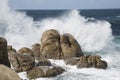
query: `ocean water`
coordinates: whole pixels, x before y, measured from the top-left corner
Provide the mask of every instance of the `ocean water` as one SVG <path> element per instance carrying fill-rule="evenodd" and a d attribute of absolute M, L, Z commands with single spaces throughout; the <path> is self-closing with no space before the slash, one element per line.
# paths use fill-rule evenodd
<path fill-rule="evenodd" d="M 11 45 L 17 50 L 21 48 L 22 47 L 27 47 L 31 48 L 31 45 L 35 43 L 40 43 L 41 36 L 44 31 L 50 29 L 54 29 L 58 30 L 60 34 L 69 33 L 70 33 L 74 36 L 81 46 L 82 50 L 83 50 L 84 54 L 96 55 L 100 55 L 104 61 L 105 60 L 106 60 L 108 64 L 108 68 L 105 70 L 102 69 L 88 68 L 77 69 L 76 66 L 65 65 L 63 61 L 61 60 L 49 60 L 54 64 L 62 67 L 67 71 L 62 74 L 57 76 L 58 77 L 46 78 L 39 78 L 35 80 L 120 80 L 120 75 L 119 77 L 120 71 L 120 9 L 92 10 L 14 10 L 9 7 L 8 2 L 7 0 L 0 0 L 0 36 L 5 37 L 7 40 L 9 45 Z M 26 72 L 21 72 L 23 73 L 18 73 L 21 78 L 23 79 L 27 79 L 26 74 Z"/>

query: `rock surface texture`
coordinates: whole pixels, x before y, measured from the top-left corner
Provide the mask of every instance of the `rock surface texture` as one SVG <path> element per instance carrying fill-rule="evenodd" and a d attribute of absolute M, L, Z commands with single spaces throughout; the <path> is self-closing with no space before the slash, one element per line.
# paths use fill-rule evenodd
<path fill-rule="evenodd" d="M 59 34 L 57 30 L 50 29 L 50 30 L 45 31 L 42 36 L 41 41 L 41 45 L 40 52 L 43 57 L 51 59 L 61 59 L 71 57 L 78 57 L 83 56 L 83 53 L 80 46 L 73 36 L 70 34 L 66 34 L 68 33 L 61 35 Z"/>
<path fill-rule="evenodd" d="M 106 69 L 107 67 L 108 66 L 106 61 L 101 60 L 101 57 L 97 55 L 98 56 L 93 56 L 89 55 L 87 56 L 82 56 L 79 58 L 68 58 L 64 59 L 65 63 L 69 65 L 77 65 L 77 68 L 89 68 L 94 67 L 95 68 Z"/>
<path fill-rule="evenodd" d="M 11 69 L 4 65 L 0 65 L 0 80 L 22 80 L 20 78 L 15 71 Z"/>
<path fill-rule="evenodd" d="M 73 57 L 78 57 L 83 56 L 83 53 L 79 44 L 71 34 L 66 33 L 66 34 L 61 35 L 60 40 L 61 47 L 63 54 L 64 58 Z"/>
<path fill-rule="evenodd" d="M 49 67 L 47 66 L 38 66 L 40 67 L 35 67 L 32 69 L 28 71 L 27 72 L 27 77 L 30 79 L 35 79 L 41 77 L 54 77 L 63 73 L 65 70 L 60 67 L 54 66 Z"/>
<path fill-rule="evenodd" d="M 4 38 L 0 37 L 0 64 L 3 64 L 9 67 L 10 67 L 10 64 L 8 58 L 7 45 L 7 40 Z"/>
<path fill-rule="evenodd" d="M 59 33 L 55 30 L 51 29 L 52 30 L 48 30 L 43 33 L 41 40 L 41 45 L 40 52 L 43 57 L 51 59 L 60 59 L 62 55 L 60 45 L 60 37 Z"/>
<path fill-rule="evenodd" d="M 36 43 L 32 45 L 32 51 L 35 58 L 36 59 L 38 60 L 41 56 L 40 53 L 40 44 Z"/>
<path fill-rule="evenodd" d="M 89 56 L 84 56 L 80 57 L 80 60 L 77 65 L 78 68 L 88 68 L 92 67 L 97 68 L 106 69 L 107 67 L 107 62 L 102 60 L 101 61 L 101 57 L 97 55 L 98 56 L 93 56 L 87 55 Z"/>
<path fill-rule="evenodd" d="M 12 51 L 13 50 L 9 51 L 9 59 L 12 65 L 12 66 L 15 70 L 17 72 L 27 71 L 31 69 L 35 66 L 35 61 L 34 56 L 32 50 L 29 49 L 29 48 L 23 47 L 25 48 L 20 48 L 22 49 L 18 50 L 18 52 Z M 11 53 L 10 54 L 10 52 L 11 52 Z"/>

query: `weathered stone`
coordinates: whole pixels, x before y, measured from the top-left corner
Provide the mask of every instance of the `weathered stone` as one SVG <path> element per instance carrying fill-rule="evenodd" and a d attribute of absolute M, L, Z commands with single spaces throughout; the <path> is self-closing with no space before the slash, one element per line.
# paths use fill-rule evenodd
<path fill-rule="evenodd" d="M 41 57 L 40 52 L 40 44 L 36 43 L 33 45 L 32 44 L 32 49 L 35 59 L 37 59 L 37 60 Z"/>
<path fill-rule="evenodd" d="M 30 79 L 34 79 L 42 77 L 54 77 L 63 73 L 65 70 L 60 67 L 54 66 L 48 67 L 50 66 L 38 66 L 40 67 L 35 67 L 32 69 L 28 71 L 27 72 L 27 77 Z"/>
<path fill-rule="evenodd" d="M 7 48 L 8 52 L 10 50 L 12 50 L 12 46 L 10 45 L 8 45 Z"/>
<path fill-rule="evenodd" d="M 96 62 L 96 68 L 101 68 L 106 69 L 108 67 L 107 62 L 100 59 L 100 57 L 96 56 L 96 60 L 97 64 Z"/>
<path fill-rule="evenodd" d="M 27 72 L 27 77 L 30 79 L 35 79 L 40 77 L 44 77 L 45 75 L 43 69 L 42 69 L 38 67 L 34 67 L 34 68 L 28 71 Z"/>
<path fill-rule="evenodd" d="M 107 67 L 107 62 L 102 60 L 101 61 L 101 57 L 97 55 L 98 56 L 93 56 L 87 55 L 89 56 L 82 56 L 81 55 L 80 60 L 77 65 L 78 68 L 88 68 L 92 67 L 97 68 L 106 69 Z"/>
<path fill-rule="evenodd" d="M 83 53 L 79 44 L 71 34 L 66 33 L 66 34 L 61 35 L 60 37 L 60 41 L 61 47 L 64 57 L 65 58 L 74 57 L 78 57 L 83 56 Z"/>
<path fill-rule="evenodd" d="M 35 62 L 34 58 L 29 55 L 25 54 L 17 54 L 16 57 L 17 55 L 17 59 L 19 63 L 19 68 L 17 68 L 21 70 L 19 71 L 27 71 L 31 69 L 35 66 Z"/>
<path fill-rule="evenodd" d="M 16 74 L 18 73 L 16 73 L 11 69 L 4 65 L 0 65 L 0 80 L 21 80 L 19 76 Z"/>
<path fill-rule="evenodd" d="M 76 65 L 80 59 L 78 58 L 74 58 L 76 57 L 72 58 L 68 58 L 64 59 L 65 63 L 68 65 Z"/>
<path fill-rule="evenodd" d="M 31 49 L 27 48 L 28 47 L 24 47 L 20 49 L 19 49 L 17 53 L 29 55 L 32 57 L 34 57 L 34 55 Z"/>
<path fill-rule="evenodd" d="M 9 56 L 9 60 L 11 64 L 11 68 L 12 66 L 14 70 L 18 72 L 21 71 L 19 67 L 20 67 L 19 61 L 18 60 L 16 56 L 16 52 L 14 55 L 14 53 L 10 53 Z"/>
<path fill-rule="evenodd" d="M 51 67 L 53 68 L 49 68 L 46 72 L 46 77 L 54 77 L 63 73 L 65 70 L 60 67 Z"/>
<path fill-rule="evenodd" d="M 82 56 L 81 55 L 80 60 L 77 65 L 78 68 L 89 68 L 87 56 Z"/>
<path fill-rule="evenodd" d="M 0 37 L 0 64 L 3 64 L 9 67 L 10 67 L 10 64 L 8 59 L 7 46 L 7 40 L 4 38 Z"/>
<path fill-rule="evenodd" d="M 12 48 L 12 46 L 7 46 L 8 54 L 8 58 L 11 64 L 11 67 L 15 68 L 19 66 L 19 65 L 18 61 L 16 57 L 16 53 L 17 53 L 15 49 Z"/>
<path fill-rule="evenodd" d="M 37 61 L 39 62 L 35 65 L 40 66 L 51 66 L 52 65 L 50 61 L 48 59 L 44 58 L 41 58 Z"/>
<path fill-rule="evenodd" d="M 50 43 L 52 42 L 48 40 L 50 39 L 53 39 L 53 43 L 54 41 L 54 39 L 58 39 L 60 38 L 60 36 L 57 30 L 51 29 L 49 30 L 47 30 L 42 34 L 41 43 L 47 42 Z"/>
<path fill-rule="evenodd" d="M 58 32 L 55 30 L 52 29 L 45 31 L 42 36 L 41 41 L 41 45 L 40 52 L 43 57 L 47 58 L 56 59 L 60 59 L 62 54 L 61 55 L 60 41 L 60 36 Z"/>

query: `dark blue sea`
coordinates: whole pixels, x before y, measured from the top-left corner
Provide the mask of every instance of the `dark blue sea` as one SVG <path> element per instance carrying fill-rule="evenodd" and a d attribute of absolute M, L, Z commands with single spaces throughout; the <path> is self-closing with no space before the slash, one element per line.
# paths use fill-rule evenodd
<path fill-rule="evenodd" d="M 10 8 L 5 8 L 0 11 L 0 36 L 4 37 L 8 40 L 8 44 L 13 46 L 14 48 L 18 50 L 22 47 L 27 47 L 31 48 L 31 45 L 35 43 L 40 43 L 40 41 L 42 34 L 45 30 L 52 29 L 57 29 L 60 34 L 69 33 L 73 35 L 79 43 L 80 44 L 82 49 L 85 54 L 97 55 L 101 56 L 103 60 L 107 61 L 108 65 L 108 67 L 106 70 L 90 68 L 88 69 L 85 68 L 81 69 L 77 69 L 76 66 L 65 65 L 63 61 L 61 60 L 50 60 L 52 63 L 58 65 L 62 67 L 67 71 L 61 75 L 58 76 L 53 78 L 39 78 L 35 80 L 120 80 L 120 75 L 119 77 L 120 71 L 120 9 L 105 9 L 75 10 L 14 10 Z M 26 72 L 19 73 L 19 75 L 22 79 L 27 79 L 26 76 Z"/>

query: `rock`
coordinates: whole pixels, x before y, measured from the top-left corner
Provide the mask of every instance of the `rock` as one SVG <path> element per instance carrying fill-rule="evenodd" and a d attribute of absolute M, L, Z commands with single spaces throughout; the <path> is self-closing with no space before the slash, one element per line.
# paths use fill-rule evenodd
<path fill-rule="evenodd" d="M 89 55 L 88 59 L 88 63 L 89 67 L 96 67 L 96 56 L 91 56 Z"/>
<path fill-rule="evenodd" d="M 8 54 L 8 58 L 11 64 L 11 67 L 17 72 L 18 72 L 22 71 L 17 57 L 17 53 L 15 49 L 12 48 L 12 46 L 7 46 Z"/>
<path fill-rule="evenodd" d="M 82 56 L 81 55 L 80 60 L 77 65 L 78 68 L 89 68 L 87 56 Z"/>
<path fill-rule="evenodd" d="M 42 36 L 41 41 L 41 45 L 40 52 L 43 57 L 50 59 L 59 59 L 73 57 L 78 57 L 83 56 L 83 53 L 79 44 L 72 35 L 67 33 L 60 36 L 60 35 L 57 30 L 51 29 L 46 31 L 45 31 Z"/>
<path fill-rule="evenodd" d="M 19 76 L 18 76 L 16 72 L 15 72 L 11 69 L 4 65 L 0 65 L 0 80 L 21 80 Z"/>
<path fill-rule="evenodd" d="M 8 45 L 7 48 L 8 52 L 10 50 L 12 50 L 12 46 L 10 45 Z"/>
<path fill-rule="evenodd" d="M 43 69 L 42 69 L 38 67 L 34 67 L 34 68 L 28 71 L 27 72 L 27 77 L 31 80 L 31 79 L 35 79 L 40 77 L 44 77 L 44 73 Z"/>
<path fill-rule="evenodd" d="M 29 55 L 32 57 L 34 57 L 34 55 L 31 49 L 27 48 L 28 47 L 24 47 L 20 49 L 19 49 L 17 53 Z"/>
<path fill-rule="evenodd" d="M 54 39 L 59 39 L 60 37 L 60 36 L 57 30 L 51 29 L 49 30 L 47 30 L 42 34 L 41 43 L 47 42 L 49 39 L 53 39 L 53 43 L 54 41 Z M 49 43 L 51 43 L 50 40 Z"/>
<path fill-rule="evenodd" d="M 64 57 L 65 58 L 74 57 L 78 57 L 83 56 L 83 53 L 79 44 L 71 34 L 66 33 L 66 34 L 61 35 L 60 37 L 60 41 L 61 47 Z"/>
<path fill-rule="evenodd" d="M 65 70 L 60 67 L 52 67 L 54 68 L 49 68 L 46 72 L 46 77 L 54 77 L 63 73 Z"/>
<path fill-rule="evenodd" d="M 25 54 L 21 54 L 19 52 L 16 56 L 19 63 L 18 72 L 23 71 L 27 71 L 31 69 L 35 66 L 35 62 L 34 58 L 29 55 Z"/>
<path fill-rule="evenodd" d="M 29 70 L 33 68 L 34 66 L 35 68 L 35 61 L 34 56 L 32 50 L 29 49 L 29 48 L 23 47 L 25 48 L 22 48 L 17 52 L 16 53 L 15 49 L 9 48 L 9 52 L 8 50 L 9 56 L 9 60 L 12 66 L 16 72 L 28 71 Z"/>
<path fill-rule="evenodd" d="M 108 67 L 107 62 L 100 59 L 100 57 L 96 56 L 96 60 L 97 64 L 96 62 L 96 68 L 101 68 L 106 69 Z"/>
<path fill-rule="evenodd" d="M 87 55 L 89 56 L 82 56 L 81 55 L 80 60 L 77 65 L 78 68 L 88 68 L 92 67 L 96 68 L 105 69 L 107 68 L 107 62 L 100 59 L 102 58 L 99 56 L 93 56 Z"/>
<path fill-rule="evenodd" d="M 60 36 L 58 32 L 55 30 L 51 29 L 46 31 L 45 31 L 42 36 L 41 41 L 41 45 L 40 52 L 43 57 L 50 59 L 60 59 L 62 54 L 61 52 L 60 43 Z"/>
<path fill-rule="evenodd" d="M 64 59 L 64 61 L 66 64 L 67 65 L 76 65 L 80 59 L 78 58 L 74 58 L 76 57 L 72 58 L 68 58 Z"/>
<path fill-rule="evenodd" d="M 3 64 L 9 67 L 10 67 L 10 64 L 8 59 L 7 46 L 7 40 L 4 38 L 0 37 L 0 64 Z"/>
<path fill-rule="evenodd" d="M 33 45 L 32 44 L 32 49 L 35 59 L 37 59 L 37 60 L 41 57 L 40 52 L 40 44 L 36 43 Z"/>
<path fill-rule="evenodd" d="M 46 58 L 42 58 L 40 59 L 39 59 L 37 64 L 35 65 L 40 66 L 52 66 L 51 62 L 47 59 Z"/>
<path fill-rule="evenodd" d="M 50 66 L 38 66 L 40 67 L 35 67 L 31 70 L 27 71 L 27 77 L 30 79 L 34 79 L 42 77 L 54 77 L 63 73 L 65 70 L 60 67 L 54 66 L 48 67 Z"/>
<path fill-rule="evenodd" d="M 11 67 L 15 68 L 19 66 L 18 63 L 19 65 L 17 58 L 16 57 L 16 53 L 17 53 L 15 49 L 12 48 L 12 46 L 7 46 L 8 54 L 8 58 L 11 64 Z"/>

